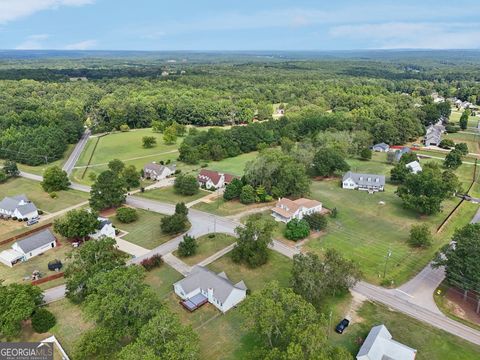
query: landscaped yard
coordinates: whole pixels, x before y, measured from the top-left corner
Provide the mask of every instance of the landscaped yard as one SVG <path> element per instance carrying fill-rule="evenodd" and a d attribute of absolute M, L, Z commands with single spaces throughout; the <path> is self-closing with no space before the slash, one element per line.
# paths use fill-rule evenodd
<path fill-rule="evenodd" d="M 472 360 L 480 358 L 480 347 L 472 344 L 448 333 L 425 324 L 400 313 L 390 310 L 384 306 L 369 302 L 365 302 L 358 312 L 358 316 L 361 322 L 354 323 L 349 326 L 343 335 L 336 334 L 332 330 L 332 335 L 331 339 L 334 343 L 344 346 L 355 356 L 361 345 L 357 339 L 365 339 L 372 326 L 383 324 L 386 326 L 392 335 L 393 339 L 417 350 L 416 360 L 430 360 L 434 359 L 451 360 Z"/>
<path fill-rule="evenodd" d="M 72 247 L 68 242 L 63 240 L 58 235 L 57 237 L 59 242 L 58 246 L 45 252 L 44 254 L 33 257 L 27 261 L 18 263 L 11 268 L 0 262 L 0 279 L 4 280 L 6 284 L 15 282 L 18 283 L 30 283 L 33 271 L 37 270 L 41 272 L 43 276 L 48 276 L 56 273 L 47 269 L 48 262 L 56 259 L 61 260 L 65 265 L 65 260 L 68 253 L 72 251 Z M 46 283 L 41 287 L 46 288 L 51 287 L 63 282 L 59 280 L 52 284 L 49 282 Z M 11 248 L 12 243 L 5 244 L 0 246 L 0 252 Z"/>
<path fill-rule="evenodd" d="M 56 212 L 71 206 L 87 201 L 89 197 L 88 193 L 72 190 L 56 192 L 57 198 L 51 198 L 49 194 L 44 191 L 39 182 L 33 180 L 22 178 L 17 178 L 7 181 L 6 183 L 0 184 L 0 199 L 6 196 L 12 196 L 24 194 L 40 209 L 46 212 L 51 213 Z"/>
<path fill-rule="evenodd" d="M 182 261 L 192 266 L 202 261 L 212 255 L 232 244 L 236 241 L 236 238 L 230 235 L 220 233 L 212 234 L 205 235 L 197 238 L 198 247 L 195 255 L 188 257 L 181 258 Z M 174 252 L 175 256 L 179 257 L 178 250 Z"/>
<path fill-rule="evenodd" d="M 173 186 L 169 186 L 171 187 L 167 187 L 144 191 L 146 192 L 135 194 L 138 196 L 150 199 L 174 204 L 182 202 L 187 203 L 201 198 L 205 196 L 210 194 L 210 192 L 200 189 L 198 193 L 194 195 L 190 196 L 186 196 L 182 195 L 176 193 Z"/>
<path fill-rule="evenodd" d="M 116 228 L 123 231 L 127 232 L 129 233 L 121 238 L 147 249 L 152 249 L 172 239 L 175 235 L 169 235 L 162 233 L 160 226 L 161 220 L 165 215 L 154 212 L 147 211 L 142 209 L 137 209 L 139 217 L 137 221 L 127 224 L 119 222 L 114 215 L 110 218 Z"/>
<path fill-rule="evenodd" d="M 177 282 L 183 278 L 183 276 L 167 264 L 163 263 L 160 267 L 154 269 L 146 273 L 145 282 L 150 285 L 155 292 L 160 298 L 164 298 L 170 294 L 173 290 L 173 283 Z"/>
<path fill-rule="evenodd" d="M 72 177 L 74 181 L 86 184 L 91 184 L 89 177 L 90 173 L 98 174 L 107 169 L 107 163 L 113 159 L 119 159 L 125 162 L 126 165 L 135 165 L 138 170 L 142 169 L 145 164 L 154 161 L 158 161 L 175 160 L 178 156 L 178 145 L 182 141 L 181 137 L 177 140 L 177 144 L 167 145 L 163 143 L 163 134 L 155 133 L 150 129 L 137 129 L 126 132 L 119 132 L 110 134 L 99 138 L 97 148 L 94 147 L 98 137 L 93 137 L 89 139 L 76 165 L 79 167 L 74 170 Z M 145 149 L 142 145 L 142 138 L 145 136 L 154 136 L 157 140 L 157 144 L 154 148 Z M 84 168 L 81 167 L 87 165 L 92 155 L 90 166 L 83 177 Z"/>

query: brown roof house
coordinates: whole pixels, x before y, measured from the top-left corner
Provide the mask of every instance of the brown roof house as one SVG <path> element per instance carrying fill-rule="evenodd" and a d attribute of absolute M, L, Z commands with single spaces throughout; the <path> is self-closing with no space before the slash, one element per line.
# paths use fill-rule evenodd
<path fill-rule="evenodd" d="M 200 186 L 207 189 L 216 188 L 214 189 L 222 188 L 229 184 L 235 177 L 234 175 L 223 173 L 218 173 L 220 172 L 204 169 L 202 169 L 197 177 Z"/>
<path fill-rule="evenodd" d="M 282 198 L 277 201 L 276 206 L 272 210 L 272 215 L 276 221 L 280 221 L 286 223 L 293 219 L 302 219 L 306 215 L 308 215 L 322 211 L 322 203 L 315 200 L 308 199 L 302 198 L 295 200 L 291 200 L 286 198 Z"/>

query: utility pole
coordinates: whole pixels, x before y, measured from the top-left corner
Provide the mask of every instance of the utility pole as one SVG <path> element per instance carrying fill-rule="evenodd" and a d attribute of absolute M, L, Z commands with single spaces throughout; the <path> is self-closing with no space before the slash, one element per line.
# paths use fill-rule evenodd
<path fill-rule="evenodd" d="M 389 249 L 386 256 L 385 264 L 384 269 L 383 278 L 385 278 L 386 274 L 387 267 L 388 261 L 390 258 L 392 254 L 392 253 L 391 249 Z"/>
<path fill-rule="evenodd" d="M 332 311 L 330 311 L 329 316 L 329 321 L 328 330 L 327 339 L 330 338 L 331 329 L 332 323 L 331 325 L 332 317 Z"/>

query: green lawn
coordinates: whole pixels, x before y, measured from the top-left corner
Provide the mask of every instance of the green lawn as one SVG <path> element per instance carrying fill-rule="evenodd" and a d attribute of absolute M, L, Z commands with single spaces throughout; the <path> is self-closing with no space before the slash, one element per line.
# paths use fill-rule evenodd
<path fill-rule="evenodd" d="M 341 189 L 338 180 L 314 182 L 311 187 L 311 197 L 320 201 L 328 208 L 336 207 L 339 212 L 338 217 L 329 221 L 326 235 L 309 241 L 304 249 L 318 253 L 322 253 L 325 248 L 335 248 L 347 257 L 354 259 L 359 263 L 364 273 L 366 280 L 375 283 L 381 283 L 382 279 L 385 257 L 389 249 L 392 251 L 387 273 L 387 278 L 393 280 L 396 286 L 407 280 L 424 266 L 433 256 L 437 249 L 447 242 L 449 238 L 445 231 L 436 236 L 436 240 L 433 246 L 427 250 L 417 250 L 410 248 L 406 242 L 408 238 L 410 229 L 413 224 L 426 223 L 434 230 L 458 201 L 458 198 L 444 202 L 444 211 L 439 214 L 425 218 L 420 218 L 416 213 L 404 209 L 400 199 L 394 193 L 396 187 L 387 184 L 386 191 L 372 195 L 360 191 Z M 459 225 L 469 222 L 475 210 L 467 204 L 465 208 L 466 216 L 455 220 Z M 380 200 L 386 203 L 383 205 L 379 204 Z"/>
<path fill-rule="evenodd" d="M 452 112 L 449 119 L 451 122 L 457 125 L 463 112 L 464 111 L 459 111 L 455 109 L 452 109 Z M 468 127 L 472 127 L 477 128 L 478 123 L 480 119 L 479 117 L 475 116 L 470 116 L 468 122 Z"/>
<path fill-rule="evenodd" d="M 58 196 L 57 198 L 53 199 L 44 191 L 39 182 L 23 178 L 16 178 L 8 181 L 6 183 L 0 184 L 0 199 L 6 196 L 12 196 L 24 194 L 40 209 L 49 213 L 53 213 L 88 200 L 90 194 L 74 190 L 62 191 L 56 192 Z"/>
<path fill-rule="evenodd" d="M 30 278 L 34 270 L 37 270 L 41 272 L 43 276 L 48 276 L 56 273 L 47 269 L 48 262 L 57 259 L 61 260 L 64 265 L 68 253 L 72 252 L 72 246 L 67 241 L 61 240 L 59 236 L 56 237 L 59 239 L 60 246 L 58 246 L 45 252 L 44 254 L 33 257 L 27 261 L 18 263 L 11 268 L 1 263 L 0 264 L 0 279 L 5 281 L 5 283 L 30 283 Z M 51 283 L 49 282 L 43 284 L 41 288 L 48 288 L 63 283 L 62 279 L 58 279 Z M 10 249 L 13 242 L 0 246 L 0 252 L 7 249 Z M 23 280 L 24 278 L 28 278 L 28 280 Z"/>
<path fill-rule="evenodd" d="M 193 206 L 193 208 L 199 210 L 207 212 L 221 216 L 229 216 L 237 214 L 257 208 L 272 205 L 268 203 L 264 203 L 248 205 L 241 204 L 240 202 L 235 200 L 227 201 L 221 198 L 209 203 L 201 202 Z"/>
<path fill-rule="evenodd" d="M 352 357 L 356 355 L 361 345 L 358 343 L 358 339 L 365 339 L 372 327 L 377 325 L 384 324 L 388 329 L 392 335 L 393 339 L 417 350 L 417 354 L 416 359 L 421 360 L 471 360 L 480 358 L 480 347 L 472 344 L 448 333 L 425 324 L 400 313 L 390 310 L 384 306 L 369 302 L 367 302 L 359 309 L 358 314 L 362 321 L 349 326 L 345 333 L 341 335 L 332 332 L 331 342 L 344 346 L 352 353 Z"/>
<path fill-rule="evenodd" d="M 469 133 L 453 133 L 449 134 L 445 134 L 443 138 L 446 139 L 450 139 L 454 141 L 456 143 L 464 143 L 468 144 L 469 152 L 474 153 L 480 153 L 480 134 L 477 135 Z"/>
<path fill-rule="evenodd" d="M 139 219 L 133 223 L 125 224 L 118 221 L 115 216 L 111 217 L 112 222 L 116 228 L 127 232 L 129 233 L 121 238 L 147 249 L 152 249 L 170 240 L 175 236 L 169 235 L 162 233 L 160 226 L 161 219 L 166 216 L 155 212 L 152 212 L 141 209 L 137 209 Z"/>
<path fill-rule="evenodd" d="M 163 263 L 160 267 L 154 269 L 146 273 L 145 282 L 151 286 L 160 298 L 164 298 L 172 292 L 173 288 L 173 283 L 177 282 L 183 278 L 183 276 L 167 264 Z"/>
<path fill-rule="evenodd" d="M 171 187 L 167 187 L 144 191 L 146 192 L 135 194 L 138 196 L 143 197 L 149 199 L 175 204 L 181 202 L 188 203 L 195 200 L 199 199 L 211 193 L 210 192 L 200 189 L 198 193 L 194 195 L 190 196 L 186 196 L 182 195 L 176 193 L 173 186 L 169 186 Z"/>
<path fill-rule="evenodd" d="M 228 173 L 239 176 L 241 176 L 244 174 L 244 170 L 246 163 L 253 160 L 258 156 L 258 152 L 253 152 L 249 153 L 243 154 L 233 158 L 227 158 L 220 161 L 214 161 L 209 163 L 207 169 Z"/>
<path fill-rule="evenodd" d="M 175 160 L 178 156 L 178 146 L 181 142 L 182 138 L 177 139 L 177 144 L 167 145 L 163 143 L 163 134 L 155 133 L 150 129 L 137 129 L 126 132 L 113 133 L 102 137 L 99 140 L 91 161 L 90 167 L 82 178 L 84 168 L 75 168 L 72 174 L 72 179 L 76 182 L 87 184 L 91 184 L 91 180 L 88 177 L 90 173 L 98 174 L 107 169 L 108 162 L 113 159 L 119 159 L 125 162 L 126 165 L 135 165 L 138 170 L 142 169 L 145 164 L 154 161 L 158 161 Z M 87 165 L 94 148 L 97 141 L 97 137 L 92 137 L 88 141 L 83 152 L 80 156 L 76 166 L 83 166 Z M 148 149 L 143 148 L 141 139 L 145 136 L 154 136 L 157 140 L 157 144 L 155 147 Z"/>
<path fill-rule="evenodd" d="M 72 152 L 76 145 L 77 144 L 70 144 L 67 149 L 62 158 L 53 162 L 36 166 L 32 166 L 20 164 L 18 164 L 19 169 L 22 171 L 38 175 L 43 175 L 44 170 L 49 167 L 53 166 L 57 166 L 62 167 Z"/>
<path fill-rule="evenodd" d="M 200 262 L 228 246 L 232 244 L 236 241 L 235 237 L 230 235 L 219 233 L 214 234 L 209 234 L 202 236 L 197 239 L 198 246 L 196 254 L 192 256 L 188 257 L 181 258 L 182 261 L 192 266 Z M 174 252 L 174 255 L 179 257 L 178 250 Z M 209 237 L 211 235 L 214 237 Z"/>
<path fill-rule="evenodd" d="M 167 304 L 171 310 L 178 314 L 183 322 L 192 326 L 197 332 L 200 338 L 201 359 L 246 359 L 252 349 L 255 339 L 246 332 L 243 326 L 243 318 L 238 308 L 232 309 L 223 315 L 209 303 L 192 313 L 187 312 L 179 303 L 179 299 L 172 292 L 167 300 Z M 212 270 L 216 272 L 224 271 L 233 283 L 243 280 L 253 292 L 258 291 L 267 283 L 273 280 L 278 280 L 283 287 L 289 285 L 290 278 L 291 260 L 279 254 L 272 251 L 269 262 L 258 269 L 250 269 L 244 266 L 233 263 L 228 255 L 224 256 L 208 266 Z"/>

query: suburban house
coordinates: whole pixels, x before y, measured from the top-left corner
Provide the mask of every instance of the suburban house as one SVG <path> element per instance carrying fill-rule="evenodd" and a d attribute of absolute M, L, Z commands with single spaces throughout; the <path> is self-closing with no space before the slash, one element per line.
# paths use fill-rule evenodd
<path fill-rule="evenodd" d="M 30 219 L 35 218 L 39 216 L 38 211 L 36 207 L 24 194 L 12 197 L 5 197 L 0 203 L 0 217 L 7 217 L 5 218 L 15 217 L 19 219 Z"/>
<path fill-rule="evenodd" d="M 228 279 L 227 275 L 223 272 L 216 274 L 204 267 L 200 266 L 195 266 L 187 277 L 173 284 L 175 293 L 183 300 L 181 303 L 188 311 L 193 311 L 208 302 L 224 313 L 245 299 L 247 290 L 246 286 L 243 281 L 234 284 Z"/>
<path fill-rule="evenodd" d="M 307 215 L 322 211 L 322 203 L 315 200 L 308 199 L 302 198 L 296 200 L 292 200 L 285 198 L 283 198 L 278 200 L 275 206 L 272 210 L 272 215 L 276 221 L 280 221 L 286 223 L 293 219 L 302 219 L 306 215 Z"/>
<path fill-rule="evenodd" d="M 411 152 L 411 149 L 408 147 L 404 146 L 399 149 L 394 150 L 394 160 L 395 162 L 399 162 L 402 156 L 407 153 Z"/>
<path fill-rule="evenodd" d="M 390 146 L 388 144 L 384 143 L 380 143 L 372 146 L 372 150 L 378 152 L 388 152 L 390 148 Z"/>
<path fill-rule="evenodd" d="M 115 238 L 116 234 L 115 229 L 112 223 L 109 219 L 101 217 L 98 217 L 99 222 L 100 222 L 96 232 L 90 235 L 91 238 L 97 240 L 104 237 Z"/>
<path fill-rule="evenodd" d="M 442 134 L 445 130 L 445 128 L 443 124 L 443 119 L 440 119 L 436 124 L 432 125 L 431 125 L 427 128 L 426 133 L 424 140 L 425 145 L 428 146 L 438 146 L 441 141 L 442 135 Z"/>
<path fill-rule="evenodd" d="M 422 171 L 422 168 L 419 162 L 417 161 L 413 161 L 405 165 L 412 173 L 416 174 Z"/>
<path fill-rule="evenodd" d="M 371 193 L 380 191 L 384 191 L 385 181 L 385 176 L 383 175 L 356 173 L 349 171 L 343 176 L 342 183 L 342 187 L 345 189 L 352 189 L 365 190 Z"/>
<path fill-rule="evenodd" d="M 14 243 L 11 247 L 11 249 L 5 250 L 0 253 L 0 262 L 1 262 L 10 267 L 21 261 L 26 261 L 35 256 L 42 254 L 48 250 L 53 248 L 57 245 L 55 236 L 53 234 L 49 229 L 44 229 Z"/>
<path fill-rule="evenodd" d="M 220 172 L 204 169 L 202 169 L 197 177 L 200 186 L 206 188 L 206 189 L 215 188 L 215 189 L 222 188 L 229 184 L 235 177 L 234 175 L 223 173 L 218 173 Z"/>
<path fill-rule="evenodd" d="M 379 325 L 374 327 L 373 327 L 365 340 L 356 357 L 357 360 L 414 360 L 416 356 L 417 351 L 392 339 L 392 336 L 384 325 Z"/>
<path fill-rule="evenodd" d="M 158 181 L 166 178 L 174 174 L 176 169 L 176 165 L 175 164 L 167 166 L 165 165 L 158 164 L 154 162 L 148 164 L 146 164 L 143 169 L 144 174 L 143 177 L 149 179 Z"/>

